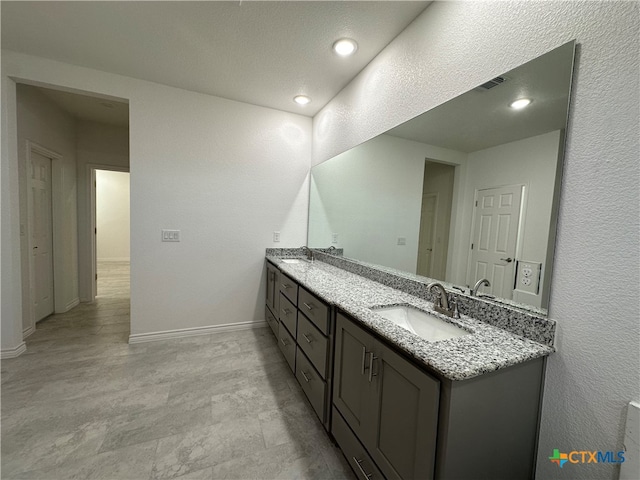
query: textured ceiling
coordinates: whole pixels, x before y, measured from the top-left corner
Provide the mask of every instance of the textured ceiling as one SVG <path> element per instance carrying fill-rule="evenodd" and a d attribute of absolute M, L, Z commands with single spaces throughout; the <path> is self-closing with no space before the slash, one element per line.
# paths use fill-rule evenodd
<path fill-rule="evenodd" d="M 467 153 L 566 128 L 573 61 L 574 44 L 571 42 L 504 74 L 505 82 L 488 90 L 477 88 L 455 98 L 387 132 L 390 135 Z M 529 98 L 533 102 L 523 110 L 515 110 L 509 107 L 510 103 L 518 98 Z"/>
<path fill-rule="evenodd" d="M 312 116 L 330 100 L 424 9 L 431 2 L 252 2 L 18 2 L 2 1 L 0 5 L 2 17 L 2 48 L 249 103 Z M 358 41 L 359 47 L 354 57 L 342 58 L 332 53 L 331 44 L 340 37 L 349 37 Z M 308 94 L 313 102 L 303 107 L 291 101 L 296 94 Z"/>

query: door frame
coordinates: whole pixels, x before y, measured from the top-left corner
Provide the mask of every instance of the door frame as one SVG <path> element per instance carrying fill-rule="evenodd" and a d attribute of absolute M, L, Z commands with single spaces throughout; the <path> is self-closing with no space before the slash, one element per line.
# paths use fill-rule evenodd
<path fill-rule="evenodd" d="M 468 244 L 467 264 L 465 274 L 465 282 L 468 288 L 472 288 L 469 281 L 472 268 L 472 261 L 473 253 L 471 250 L 471 246 L 474 241 L 475 226 L 478 196 L 480 191 L 485 190 L 516 186 L 521 187 L 521 197 L 519 213 L 519 221 L 516 236 L 516 240 L 514 262 L 522 256 L 522 244 L 524 236 L 528 193 L 530 187 L 529 183 L 516 183 L 514 184 L 505 184 L 476 188 L 474 193 L 471 220 L 471 229 Z M 515 269 L 513 282 L 515 282 Z"/>
<path fill-rule="evenodd" d="M 31 253 L 33 248 L 31 232 L 32 214 L 32 200 L 29 194 L 32 184 L 30 171 L 33 152 L 39 154 L 51 160 L 51 225 L 53 274 L 52 278 L 54 294 L 53 293 L 54 313 L 58 310 L 58 304 L 56 300 L 55 289 L 57 273 L 56 268 L 56 258 L 59 251 L 59 244 L 56 240 L 58 217 L 56 197 L 60 190 L 59 180 L 62 176 L 60 161 L 64 156 L 36 142 L 26 139 L 26 162 L 27 214 L 23 232 L 27 237 L 27 263 L 26 267 L 29 280 L 29 290 L 26 296 L 28 300 L 28 326 L 23 326 L 23 339 L 35 332 L 35 309 L 33 305 L 33 295 L 35 283 L 33 259 Z"/>
<path fill-rule="evenodd" d="M 96 170 L 104 170 L 130 173 L 130 168 L 128 167 L 99 164 L 86 164 L 86 178 L 89 185 L 89 206 L 90 218 L 89 231 L 91 259 L 91 280 L 92 284 L 90 298 L 91 303 L 95 302 L 97 294 L 97 229 L 96 194 Z"/>

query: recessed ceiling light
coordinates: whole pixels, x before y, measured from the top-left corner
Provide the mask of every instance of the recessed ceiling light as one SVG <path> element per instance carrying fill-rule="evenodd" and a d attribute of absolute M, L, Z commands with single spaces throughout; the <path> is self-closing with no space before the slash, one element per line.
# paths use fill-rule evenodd
<path fill-rule="evenodd" d="M 532 101 L 532 100 L 527 98 L 523 98 L 515 101 L 510 104 L 510 107 L 517 110 L 522 109 L 528 106 Z"/>
<path fill-rule="evenodd" d="M 333 45 L 333 49 L 338 55 L 343 56 L 349 56 L 353 54 L 357 49 L 357 44 L 353 39 L 344 38 L 336 41 Z"/>
<path fill-rule="evenodd" d="M 300 105 L 305 105 L 310 103 L 312 101 L 311 100 L 308 96 L 304 95 L 298 95 L 294 97 L 294 101 Z"/>

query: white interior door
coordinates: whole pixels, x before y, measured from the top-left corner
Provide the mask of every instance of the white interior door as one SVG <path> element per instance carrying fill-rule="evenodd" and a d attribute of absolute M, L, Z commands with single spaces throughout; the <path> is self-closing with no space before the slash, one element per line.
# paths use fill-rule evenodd
<path fill-rule="evenodd" d="M 484 287 L 483 292 L 492 294 L 499 297 L 511 299 L 514 285 L 515 257 L 523 188 L 522 184 L 503 187 L 478 190 L 474 218 L 474 225 L 470 266 L 467 277 L 468 285 L 474 285 L 476 281 L 482 278 L 486 278 L 491 282 L 491 287 Z"/>
<path fill-rule="evenodd" d="M 432 268 L 435 244 L 434 240 L 435 236 L 437 214 L 438 198 L 437 194 L 433 193 L 423 194 L 419 240 L 418 257 L 417 273 L 424 276 L 433 277 Z"/>
<path fill-rule="evenodd" d="M 34 314 L 34 321 L 39 321 L 54 312 L 53 256 L 52 225 L 52 188 L 51 175 L 52 167 L 50 159 L 32 150 L 30 154 L 30 183 L 28 209 L 31 256 L 31 269 L 30 273 L 31 297 Z"/>

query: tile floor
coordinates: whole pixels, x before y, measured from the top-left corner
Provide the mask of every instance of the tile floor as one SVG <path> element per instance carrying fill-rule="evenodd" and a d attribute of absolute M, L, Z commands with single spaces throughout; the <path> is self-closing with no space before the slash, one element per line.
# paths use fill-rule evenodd
<path fill-rule="evenodd" d="M 98 299 L 94 305 L 83 304 L 66 313 L 52 316 L 38 323 L 36 332 L 27 339 L 27 352 L 15 359 L 1 361 L 1 475 L 3 479 L 262 479 L 355 479 L 340 451 L 330 441 L 280 353 L 270 329 L 264 328 L 128 346 L 129 322 L 128 264 L 99 265 Z"/>

